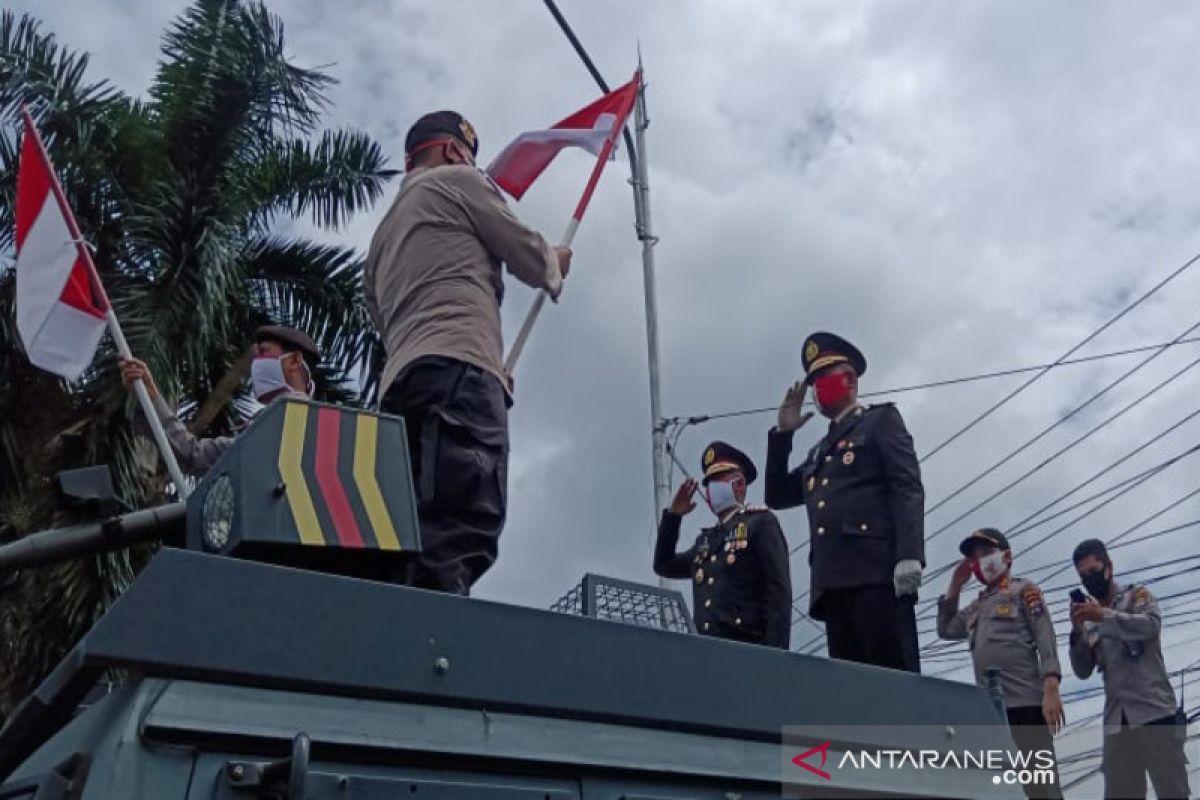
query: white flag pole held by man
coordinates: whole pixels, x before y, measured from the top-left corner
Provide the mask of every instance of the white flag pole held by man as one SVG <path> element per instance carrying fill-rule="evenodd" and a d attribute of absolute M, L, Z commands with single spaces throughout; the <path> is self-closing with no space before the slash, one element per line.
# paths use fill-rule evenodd
<path fill-rule="evenodd" d="M 32 364 L 72 381 L 77 379 L 91 362 L 105 326 L 111 334 L 119 354 L 125 358 L 133 357 L 78 227 L 30 112 L 23 106 L 24 133 L 19 167 L 16 212 L 17 227 L 16 296 L 18 331 Z M 188 488 L 142 379 L 133 383 L 135 394 L 180 497 L 187 498 Z"/>
<path fill-rule="evenodd" d="M 502 151 L 486 170 L 499 186 L 519 200 L 522 195 L 563 147 L 576 146 L 597 154 L 597 160 L 560 243 L 563 248 L 569 247 L 590 201 L 606 162 L 613 156 L 616 141 L 635 102 L 642 75 L 639 69 L 630 82 L 571 115 L 547 130 L 527 132 L 519 136 Z M 510 376 L 548 296 L 543 289 L 538 295 L 520 328 L 503 367 Z"/>

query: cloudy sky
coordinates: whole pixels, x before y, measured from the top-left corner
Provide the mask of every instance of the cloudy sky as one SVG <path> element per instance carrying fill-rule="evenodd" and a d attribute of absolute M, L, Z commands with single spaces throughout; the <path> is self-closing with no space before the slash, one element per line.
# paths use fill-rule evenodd
<path fill-rule="evenodd" d="M 870 360 L 864 392 L 1053 361 L 1200 250 L 1200 93 L 1194 76 L 1200 9 L 1180 3 L 1014 3 L 562 0 L 561 6 L 611 84 L 628 79 L 640 44 L 649 84 L 649 152 L 657 263 L 664 413 L 705 414 L 771 406 L 797 375 L 802 338 L 812 329 L 834 329 L 857 343 Z M 624 161 L 609 170 L 575 242 L 575 264 L 561 303 L 544 314 L 517 373 L 509 517 L 498 564 L 476 589 L 480 597 L 545 607 L 588 571 L 649 582 L 653 509 L 642 272 Z M 441 106 L 461 110 L 480 132 L 484 163 L 517 131 L 550 123 L 594 98 L 597 89 L 538 0 L 459 0 L 455 3 L 280 0 L 269 5 L 284 18 L 296 63 L 326 66 L 338 79 L 329 123 L 365 128 L 401 163 L 403 133 L 416 115 Z M 1197 408 L 1197 376 L 1189 371 L 1041 470 L 928 542 L 930 568 L 948 563 L 959 538 L 978 524 L 1007 528 L 1140 445 L 1154 442 L 1071 501 L 1136 475 L 1197 443 L 1200 421 L 1157 435 Z M 1141 362 L 1144 353 L 1058 368 L 923 465 L 929 508 Z M 16 0 L 71 45 L 93 53 L 93 71 L 135 94 L 145 91 L 155 66 L 159 33 L 184 4 L 175 0 Z M 931 534 L 1193 361 L 1200 349 L 1188 343 L 1165 353 L 927 518 Z M 1074 517 L 1064 516 L 1021 537 L 1018 572 L 1061 562 L 1084 536 L 1114 537 L 1193 490 L 1197 464 L 1186 459 L 1043 544 L 1039 540 Z M 924 455 L 1027 377 L 1020 376 L 893 396 Z M 1102 353 L 1172 340 L 1197 322 L 1198 270 L 1185 272 L 1079 352 Z M 517 209 L 524 219 L 557 239 L 587 173 L 583 155 L 560 158 Z M 737 443 L 762 462 L 771 413 L 714 421 L 684 431 L 678 447 L 690 469 L 713 437 Z M 1115 552 L 1119 572 L 1194 554 L 1197 529 L 1190 528 Z M 1197 625 L 1167 629 L 1169 668 L 1200 660 Z M 1193 499 L 1156 518 L 1126 538 L 1196 519 L 1200 502 Z M 365 250 L 385 203 L 335 236 Z M 533 295 L 515 286 L 506 296 L 505 325 L 511 337 Z M 781 517 L 793 547 L 808 537 L 804 515 L 789 511 Z M 1160 596 L 1187 590 L 1193 575 L 1151 584 Z M 804 550 L 793 561 L 793 585 L 808 588 Z M 816 421 L 796 438 L 801 451 L 824 430 Z M 1144 578 L 1200 564 L 1187 561 L 1139 573 Z M 800 620 L 792 644 L 808 641 L 816 630 Z M 685 521 L 690 531 L 707 522 L 702 508 Z M 931 599 L 945 587 L 940 576 L 922 594 Z M 927 661 L 927 672 L 962 665 Z"/>

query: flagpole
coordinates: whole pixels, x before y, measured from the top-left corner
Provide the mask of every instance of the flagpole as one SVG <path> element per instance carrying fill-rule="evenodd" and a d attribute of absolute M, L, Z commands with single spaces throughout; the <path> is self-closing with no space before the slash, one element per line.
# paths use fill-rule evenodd
<path fill-rule="evenodd" d="M 652 423 L 652 468 L 655 504 L 655 525 L 670 502 L 666 463 L 666 433 L 661 410 L 658 328 L 654 250 L 658 238 L 652 234 L 645 132 L 649 124 L 646 106 L 646 84 L 639 46 L 639 72 L 641 79 L 634 108 L 634 135 L 636 143 L 636 161 L 631 164 L 633 174 L 631 179 L 634 189 L 636 233 L 642 244 L 642 252 L 649 383 L 650 412 Z M 659 585 L 664 588 L 669 586 L 668 579 L 660 577 Z"/>
<path fill-rule="evenodd" d="M 70 234 L 89 271 L 93 289 L 103 300 L 106 310 L 106 322 L 121 357 L 129 359 L 133 357 L 117 318 L 99 276 L 97 269 L 68 204 L 63 190 L 43 142 L 28 108 L 22 105 L 22 116 L 27 130 L 33 137 L 41 158 L 50 177 L 51 188 L 62 211 Z M 171 478 L 181 499 L 186 499 L 190 492 L 143 381 L 139 378 L 133 382 L 133 389 Z"/>
<path fill-rule="evenodd" d="M 544 289 L 539 291 L 532 306 L 526 316 L 520 328 L 504 364 L 505 371 L 511 376 L 516 363 L 521 354 L 536 321 L 548 296 Z M 573 216 L 569 222 L 559 246 L 566 248 L 570 247 L 580 222 L 578 218 Z"/>

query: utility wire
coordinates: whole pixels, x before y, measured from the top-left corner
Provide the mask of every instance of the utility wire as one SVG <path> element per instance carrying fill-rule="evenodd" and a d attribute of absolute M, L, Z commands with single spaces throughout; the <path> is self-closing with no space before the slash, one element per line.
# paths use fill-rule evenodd
<path fill-rule="evenodd" d="M 1170 341 L 1059 361 L 1053 363 L 1014 368 L 898 387 L 861 393 L 859 397 L 863 399 L 893 395 L 922 390 L 951 386 L 1016 375 L 1064 366 L 1074 365 L 1147 352 L 1159 349 L 1200 342 L 1200 336 Z M 771 406 L 705 414 L 679 416 L 667 418 L 662 422 L 696 424 L 723 419 L 774 412 L 778 411 L 778 404 Z"/>
<path fill-rule="evenodd" d="M 1200 253 L 1197 253 L 1165 278 L 1148 290 L 1094 331 L 1068 350 L 1051 365 L 1041 370 L 992 405 L 930 451 L 919 461 L 923 463 L 956 441 L 993 413 L 1042 377 L 1052 368 L 1059 365 L 1136 308 L 1166 285 L 1200 260 Z"/>
<path fill-rule="evenodd" d="M 1040 539 L 1029 548 L 1017 555 L 1024 555 L 1065 531 L 1163 472 L 1183 459 L 1200 451 L 1200 443 L 1185 450 L 1173 457 L 1121 484 L 1119 488 L 1106 499 Z M 955 567 L 957 560 L 936 569 L 927 578 L 931 580 L 944 574 Z M 1022 531 L 1022 534 L 1044 523 L 1039 523 Z"/>
<path fill-rule="evenodd" d="M 1125 414 L 1132 409 L 1200 364 L 1199 357 L 1132 401 L 998 490 L 989 495 L 939 528 L 925 540 L 932 539 L 1035 474 Z M 949 494 L 924 513 L 928 516 L 1004 465 L 1146 366 L 1166 350 L 1160 349 L 1048 426 Z M 1200 327 L 1199 322 L 1189 327 L 1188 332 Z"/>

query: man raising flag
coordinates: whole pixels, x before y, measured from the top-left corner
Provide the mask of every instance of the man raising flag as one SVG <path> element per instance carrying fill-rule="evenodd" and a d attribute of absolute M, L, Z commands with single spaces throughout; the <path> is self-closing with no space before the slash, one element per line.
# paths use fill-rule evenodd
<path fill-rule="evenodd" d="M 17 184 L 16 221 L 16 311 L 18 332 L 31 363 L 68 380 L 77 380 L 90 364 L 107 325 L 122 358 L 132 356 L 89 254 L 29 111 L 22 108 L 24 126 Z M 139 379 L 134 388 L 180 497 L 186 497 L 187 488 L 143 383 Z"/>
<path fill-rule="evenodd" d="M 579 221 L 636 94 L 636 81 L 612 94 L 625 93 L 597 150 L 599 156 L 563 243 L 557 248 L 515 218 L 495 183 L 474 166 L 479 143 L 472 124 L 452 110 L 429 113 L 414 122 L 405 141 L 407 173 L 396 198 L 373 237 L 363 278 L 368 308 L 381 333 L 387 357 L 381 380 L 383 411 L 405 416 L 417 496 L 423 549 L 413 583 L 419 587 L 464 594 L 495 560 L 506 513 L 508 442 L 507 408 L 511 403 L 511 373 L 502 360 L 500 306 L 504 291 L 501 264 L 520 281 L 557 299 L 571 264 L 570 237 Z M 509 191 L 523 192 L 564 145 L 586 146 L 584 141 L 546 140 L 524 148 L 508 163 L 521 166 L 520 172 L 499 171 L 499 180 L 509 183 Z"/>

